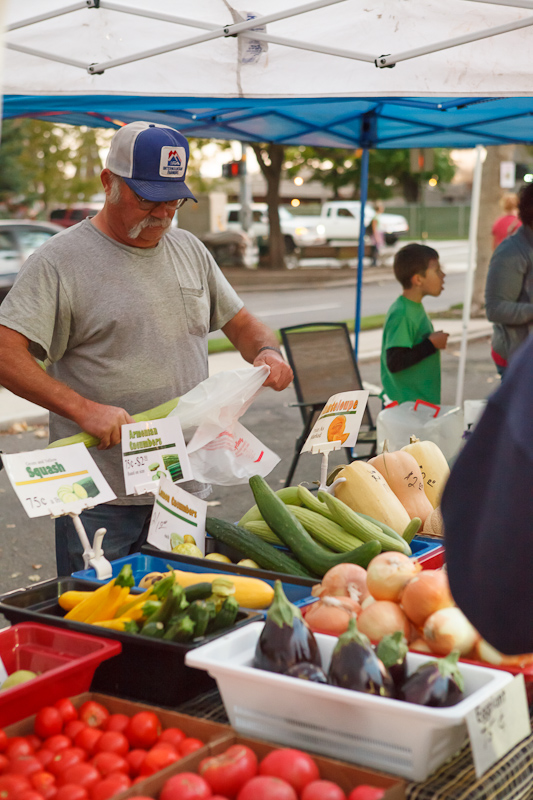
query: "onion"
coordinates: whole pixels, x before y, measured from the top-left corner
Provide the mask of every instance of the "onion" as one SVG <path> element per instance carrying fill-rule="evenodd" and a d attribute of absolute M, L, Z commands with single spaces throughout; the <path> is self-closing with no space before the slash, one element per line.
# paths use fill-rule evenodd
<path fill-rule="evenodd" d="M 480 638 L 475 645 L 475 655 L 478 660 L 498 666 L 503 666 L 507 665 L 521 667 L 521 668 L 533 663 L 533 653 L 508 656 L 502 653 L 492 646 L 485 640 Z"/>
<path fill-rule="evenodd" d="M 401 594 L 401 605 L 408 618 L 418 627 L 422 627 L 426 619 L 433 613 L 442 608 L 453 606 L 454 602 L 450 592 L 447 575 L 442 570 L 424 570 L 409 581 Z"/>
<path fill-rule="evenodd" d="M 325 596 L 317 602 L 310 605 L 305 615 L 305 620 L 313 632 L 320 632 L 338 636 L 345 632 L 348 628 L 350 619 L 357 616 L 361 610 L 361 606 L 355 601 L 348 597 L 333 597 Z"/>
<path fill-rule="evenodd" d="M 410 643 L 409 649 L 415 651 L 429 654 L 433 652 L 425 640 L 421 638 L 418 638 Z"/>
<path fill-rule="evenodd" d="M 410 632 L 410 625 L 409 621 L 398 604 L 391 601 L 376 601 L 361 611 L 357 619 L 357 627 L 360 632 L 365 634 L 374 643 L 378 643 L 385 635 L 394 633 L 401 630 L 407 639 Z"/>
<path fill-rule="evenodd" d="M 388 600 L 398 602 L 405 586 L 422 568 L 418 561 L 398 552 L 385 552 L 378 555 L 371 560 L 367 570 L 367 586 L 370 593 L 376 600 Z"/>
<path fill-rule="evenodd" d="M 466 655 L 472 650 L 478 638 L 479 634 L 459 608 L 455 607 L 448 607 L 439 610 L 430 615 L 424 624 L 423 635 L 433 652 L 440 655 L 447 655 L 454 650 L 459 650 L 460 655 Z"/>
<path fill-rule="evenodd" d="M 367 574 L 365 569 L 359 565 L 346 563 L 340 563 L 326 572 L 322 579 L 322 583 L 312 588 L 312 595 L 321 597 L 325 595 L 330 596 L 342 596 L 349 597 L 361 603 L 369 594 L 367 586 Z"/>
<path fill-rule="evenodd" d="M 377 602 L 374 597 L 370 594 L 367 595 L 367 596 L 361 604 L 362 609 L 366 608 L 373 603 Z"/>

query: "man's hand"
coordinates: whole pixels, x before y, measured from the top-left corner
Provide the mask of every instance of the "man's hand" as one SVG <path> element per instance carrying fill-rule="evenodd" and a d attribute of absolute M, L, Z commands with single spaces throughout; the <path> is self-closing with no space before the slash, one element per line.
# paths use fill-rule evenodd
<path fill-rule="evenodd" d="M 274 350 L 266 349 L 259 353 L 253 361 L 253 367 L 261 366 L 265 364 L 269 366 L 271 371 L 263 385 L 272 388 L 278 392 L 284 389 L 293 381 L 293 374 L 292 370 L 283 357 Z"/>
<path fill-rule="evenodd" d="M 86 412 L 75 420 L 83 430 L 100 439 L 97 450 L 106 450 L 118 444 L 121 440 L 121 426 L 124 424 L 134 423 L 135 421 L 126 410 L 118 407 L 90 402 Z"/>
<path fill-rule="evenodd" d="M 436 349 L 442 350 L 446 348 L 449 334 L 442 331 L 436 331 L 428 337 Z"/>

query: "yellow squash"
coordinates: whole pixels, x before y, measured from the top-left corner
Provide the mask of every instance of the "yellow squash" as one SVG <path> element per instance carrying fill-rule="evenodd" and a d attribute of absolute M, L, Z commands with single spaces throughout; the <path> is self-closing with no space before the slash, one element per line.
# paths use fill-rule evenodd
<path fill-rule="evenodd" d="M 273 586 L 260 579 L 236 575 L 228 573 L 224 574 L 218 573 L 198 573 L 186 572 L 175 570 L 174 573 L 176 582 L 185 588 L 200 582 L 211 582 L 218 578 L 223 578 L 232 582 L 235 586 L 235 597 L 240 606 L 253 609 L 263 609 L 269 607 L 272 602 L 274 594 Z"/>

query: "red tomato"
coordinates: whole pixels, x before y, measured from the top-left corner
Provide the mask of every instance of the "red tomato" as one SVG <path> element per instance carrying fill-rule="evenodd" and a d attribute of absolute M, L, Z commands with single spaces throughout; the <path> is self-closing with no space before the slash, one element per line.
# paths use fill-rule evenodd
<path fill-rule="evenodd" d="M 96 743 L 95 748 L 95 753 L 102 752 L 111 752 L 123 756 L 130 750 L 128 740 L 124 734 L 117 731 L 104 731 Z"/>
<path fill-rule="evenodd" d="M 34 733 L 44 739 L 61 733 L 63 728 L 63 720 L 58 709 L 52 706 L 45 706 L 37 712 L 34 723 Z"/>
<path fill-rule="evenodd" d="M 60 751 L 54 755 L 54 757 L 47 767 L 48 771 L 57 777 L 62 776 L 65 771 L 71 767 L 86 760 L 87 755 L 84 749 L 77 747 L 71 747 Z"/>
<path fill-rule="evenodd" d="M 51 751 L 44 748 L 36 752 L 35 756 L 40 762 L 43 768 L 46 769 L 53 758 L 55 754 Z"/>
<path fill-rule="evenodd" d="M 146 757 L 147 753 L 144 749 L 132 749 L 125 757 L 126 761 L 127 761 L 130 768 L 130 774 L 133 776 L 137 776 L 139 773 L 143 762 Z"/>
<path fill-rule="evenodd" d="M 9 759 L 4 754 L 0 754 L 0 774 L 2 774 L 6 769 L 9 764 Z"/>
<path fill-rule="evenodd" d="M 132 748 L 139 748 L 150 749 L 157 741 L 161 733 L 161 724 L 157 715 L 153 712 L 139 712 L 130 718 L 128 725 L 125 730 L 125 734 L 129 741 Z"/>
<path fill-rule="evenodd" d="M 6 774 L 16 774 L 30 776 L 34 773 L 42 771 L 42 766 L 39 760 L 33 755 L 20 755 L 10 760 L 9 764 L 6 770 Z"/>
<path fill-rule="evenodd" d="M 6 758 L 11 759 L 23 755 L 32 755 L 34 752 L 33 745 L 24 737 L 13 737 L 8 740 L 5 752 Z"/>
<path fill-rule="evenodd" d="M 160 736 L 158 742 L 167 742 L 173 745 L 179 753 L 179 751 L 181 742 L 186 738 L 186 734 L 180 729 L 175 727 L 171 727 L 162 731 Z"/>
<path fill-rule="evenodd" d="M 88 800 L 89 795 L 86 788 L 77 784 L 71 783 L 64 785 L 57 790 L 56 800 Z"/>
<path fill-rule="evenodd" d="M 200 761 L 198 772 L 208 783 L 214 792 L 223 794 L 233 798 L 248 780 L 257 775 L 258 767 L 258 760 L 253 750 L 243 745 L 232 745 L 221 755 L 205 758 Z"/>
<path fill-rule="evenodd" d="M 118 772 L 122 772 L 129 776 L 130 772 L 130 766 L 124 757 L 116 753 L 107 751 L 98 753 L 92 758 L 90 763 L 98 770 L 100 774 L 104 777 L 111 773 Z M 143 759 L 146 752 L 143 751 Z"/>
<path fill-rule="evenodd" d="M 102 726 L 105 731 L 117 731 L 123 733 L 129 722 L 130 717 L 125 714 L 119 713 L 112 713 L 107 719 Z"/>
<path fill-rule="evenodd" d="M 19 774 L 8 774 L 0 776 L 0 797 L 4 800 L 16 800 L 21 793 L 32 789 L 32 785 L 27 777 Z"/>
<path fill-rule="evenodd" d="M 312 758 L 306 753 L 296 749 L 282 748 L 271 751 L 261 762 L 259 766 L 259 774 L 280 778 L 288 783 L 300 794 L 307 783 L 320 779 L 320 774 L 318 768 Z"/>
<path fill-rule="evenodd" d="M 173 748 L 168 748 L 160 746 L 156 746 L 147 752 L 144 760 L 140 768 L 140 776 L 149 776 L 161 770 L 178 760 L 180 757 Z"/>
<path fill-rule="evenodd" d="M 173 776 L 167 780 L 163 787 L 159 796 L 159 800 L 203 800 L 206 798 L 211 798 L 212 794 L 209 784 L 200 776 L 191 772 L 184 772 Z"/>
<path fill-rule="evenodd" d="M 43 800 L 43 796 L 33 789 L 28 789 L 17 795 L 17 800 Z"/>
<path fill-rule="evenodd" d="M 45 771 L 40 771 L 31 775 L 30 780 L 33 787 L 37 791 L 47 800 L 51 800 L 57 792 L 57 788 L 55 776 L 49 772 Z"/>
<path fill-rule="evenodd" d="M 65 749 L 72 747 L 73 745 L 72 739 L 67 736 L 63 734 L 58 734 L 47 738 L 43 744 L 43 748 L 52 752 L 57 753 Z"/>
<path fill-rule="evenodd" d="M 186 737 L 181 743 L 179 747 L 179 751 L 182 757 L 194 752 L 204 746 L 204 742 L 199 739 L 192 737 Z"/>
<path fill-rule="evenodd" d="M 268 776 L 257 776 L 248 781 L 238 794 L 237 800 L 298 800 L 297 794 L 292 786 L 285 781 L 279 778 Z"/>
<path fill-rule="evenodd" d="M 8 741 L 8 737 L 6 733 L 3 729 L 0 729 L 0 752 L 4 752 L 6 748 Z"/>
<path fill-rule="evenodd" d="M 54 707 L 58 709 L 62 718 L 64 723 L 67 723 L 74 720 L 78 720 L 78 712 L 72 702 L 69 698 L 62 698 L 54 703 Z"/>
<path fill-rule="evenodd" d="M 221 795 L 217 794 L 218 795 L 213 795 L 208 799 L 211 800 L 229 800 L 229 798 L 227 798 Z"/>
<path fill-rule="evenodd" d="M 136 795 L 131 797 L 130 796 L 129 800 L 152 800 L 154 799 L 147 796 L 140 795 Z M 210 800 L 213 800 L 213 798 L 210 798 Z"/>
<path fill-rule="evenodd" d="M 84 787 L 89 791 L 91 787 L 101 779 L 100 773 L 98 771 L 93 765 L 86 762 L 81 762 L 68 768 L 61 776 L 61 784 L 64 785 L 71 783 L 78 784 Z"/>
<path fill-rule="evenodd" d="M 131 782 L 128 776 L 123 773 L 119 772 L 110 775 L 97 783 L 91 788 L 90 793 L 91 800 L 107 800 L 117 794 L 127 789 L 131 786 Z"/>
<path fill-rule="evenodd" d="M 370 785 L 362 784 L 352 790 L 348 797 L 348 800 L 379 800 L 385 795 L 385 789 L 372 786 Z"/>
<path fill-rule="evenodd" d="M 74 742 L 77 747 L 81 747 L 89 754 L 94 755 L 96 746 L 100 738 L 104 733 L 100 730 L 90 726 L 87 726 L 79 732 L 75 737 Z"/>
<path fill-rule="evenodd" d="M 317 780 L 307 784 L 301 794 L 301 800 L 346 800 L 346 796 L 343 790 L 334 782 L 326 780 Z"/>
<path fill-rule="evenodd" d="M 78 713 L 81 720 L 91 727 L 102 727 L 110 715 L 109 711 L 101 704 L 95 701 L 89 700 L 82 704 Z"/>
<path fill-rule="evenodd" d="M 72 740 L 74 740 L 77 733 L 87 727 L 86 724 L 81 720 L 77 719 L 67 722 L 64 726 L 63 731 L 63 735 L 67 736 Z"/>
<path fill-rule="evenodd" d="M 28 743 L 33 747 L 34 752 L 37 752 L 41 747 L 43 743 L 39 737 L 34 734 L 28 734 L 25 738 Z"/>

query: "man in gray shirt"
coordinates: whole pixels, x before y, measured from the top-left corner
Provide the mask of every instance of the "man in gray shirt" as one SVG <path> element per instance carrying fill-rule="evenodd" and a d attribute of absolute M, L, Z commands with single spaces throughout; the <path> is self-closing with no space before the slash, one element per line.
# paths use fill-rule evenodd
<path fill-rule="evenodd" d="M 292 381 L 292 372 L 280 352 L 274 333 L 248 312 L 201 242 L 186 231 L 170 227 L 175 210 L 192 194 L 184 182 L 189 154 L 187 139 L 171 127 L 135 121 L 115 133 L 101 178 L 107 196 L 104 208 L 95 216 L 55 236 L 28 259 L 0 310 L 0 383 L 14 393 L 49 409 L 51 442 L 84 430 L 101 440 L 94 457 L 118 499 L 83 512 L 82 521 L 91 541 L 99 526 L 108 528 L 103 547 L 110 560 L 138 551 L 148 533 L 153 497 L 125 495 L 120 447 L 121 425 L 133 422 L 132 415 L 186 393 L 208 376 L 207 334 L 221 328 L 245 359 L 256 366 L 267 364 L 271 371 L 265 384 L 280 392 Z M 56 520 L 56 555 L 59 576 L 83 568 L 82 548 L 70 517 Z M 202 496 L 207 487 L 192 481 L 182 487 Z M 36 363 L 35 358 L 45 361 L 46 372 Z"/>

